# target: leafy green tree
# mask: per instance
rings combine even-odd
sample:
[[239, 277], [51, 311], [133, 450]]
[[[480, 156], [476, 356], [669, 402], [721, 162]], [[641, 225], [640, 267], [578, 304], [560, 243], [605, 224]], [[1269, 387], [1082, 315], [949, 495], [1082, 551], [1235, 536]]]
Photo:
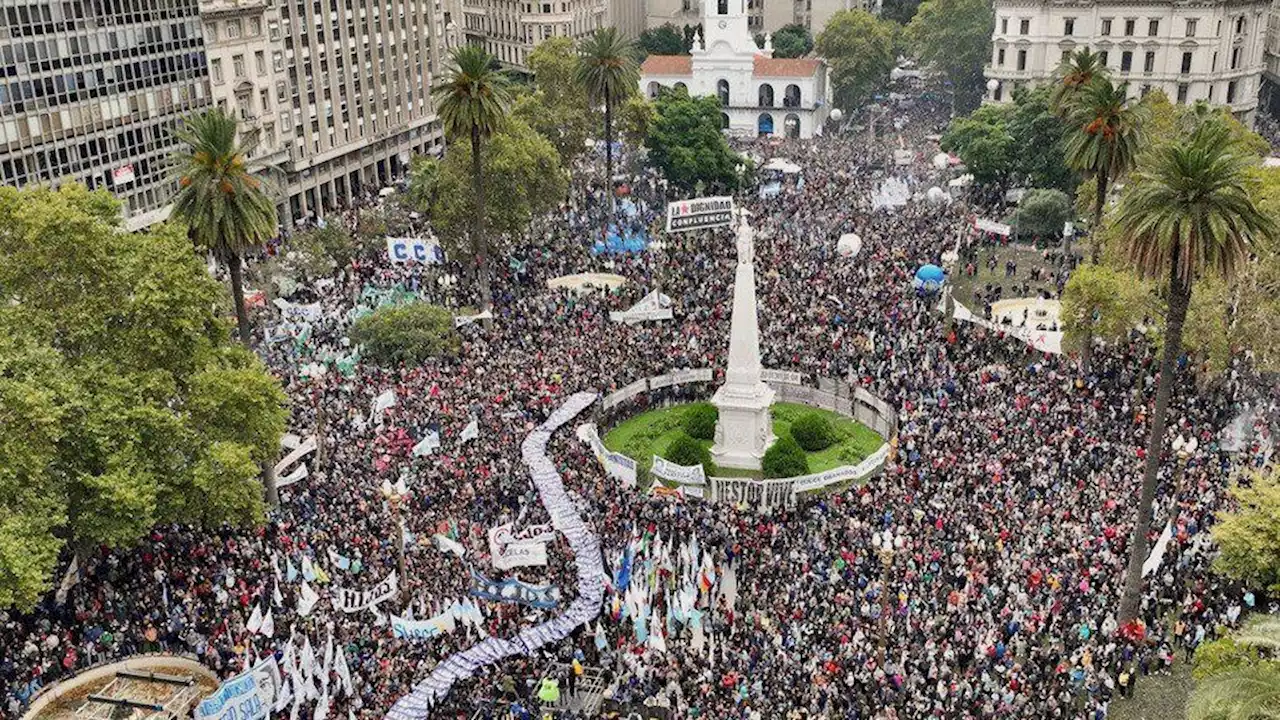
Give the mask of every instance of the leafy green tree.
[[1095, 78], [1106, 77], [1107, 71], [1100, 54], [1085, 47], [1072, 52], [1060, 65], [1055, 72], [1050, 98], [1050, 106], [1059, 117], [1068, 117], [1071, 113], [1074, 102], [1078, 99], [1081, 89], [1091, 84]]
[[283, 391], [254, 355], [231, 341], [228, 325], [215, 311], [223, 291], [194, 254], [188, 236], [175, 224], [132, 235], [120, 231], [118, 204], [107, 194], [68, 184], [57, 190], [0, 188], [0, 282], [8, 301], [0, 305], [0, 606], [30, 607], [47, 588], [57, 559], [65, 547], [79, 552], [98, 545], [127, 546], [160, 522], [249, 525], [263, 519], [263, 488], [257, 483], [258, 465], [275, 458], [287, 415]]
[[656, 119], [656, 110], [653, 104], [639, 94], [631, 96], [619, 110], [618, 122], [619, 126], [619, 132], [624, 143], [633, 148], [638, 148], [643, 146]]
[[1064, 162], [1068, 124], [1052, 112], [1049, 99], [1050, 91], [1048, 87], [1039, 87], [1032, 90], [1015, 92], [1012, 109], [1007, 116], [1006, 127], [1018, 149], [1014, 163], [1014, 173], [1025, 186], [1072, 192], [1077, 185], [1077, 175]]
[[1252, 472], [1230, 489], [1230, 495], [1237, 506], [1236, 510], [1222, 512], [1212, 530], [1212, 535], [1220, 550], [1214, 565], [1215, 570], [1248, 586], [1265, 588], [1269, 592], [1280, 592], [1280, 475], [1274, 468], [1263, 472]]
[[765, 478], [788, 478], [809, 474], [807, 458], [803, 449], [792, 437], [785, 436], [776, 440], [768, 449], [762, 459], [762, 470]]
[[383, 365], [392, 366], [403, 364], [410, 366], [419, 365], [430, 359], [455, 355], [460, 347], [460, 340], [454, 326], [453, 315], [448, 309], [422, 302], [416, 302], [400, 306], [385, 306], [357, 320], [351, 328], [350, 337], [352, 342], [363, 347], [366, 356]]
[[994, 11], [987, 0], [924, 0], [906, 28], [907, 44], [920, 61], [941, 73], [952, 85], [954, 113], [966, 112], [980, 103], [984, 90], [983, 66], [990, 60], [990, 45], [994, 22]]
[[613, 190], [613, 147], [614, 131], [613, 122], [615, 110], [637, 91], [640, 76], [639, 67], [635, 59], [636, 51], [635, 43], [613, 27], [607, 27], [596, 31], [582, 41], [579, 47], [579, 62], [577, 68], [577, 80], [593, 103], [604, 105], [604, 134], [606, 157], [606, 185], [609, 199], [609, 215], [606, 219], [606, 225], [611, 221], [615, 196]]
[[647, 29], [640, 34], [637, 44], [640, 51], [645, 55], [688, 55], [691, 47], [691, 34], [683, 31], [672, 23], [666, 23], [658, 27]]
[[773, 56], [777, 58], [798, 58], [806, 56], [813, 51], [815, 43], [813, 38], [807, 27], [801, 24], [795, 23], [782, 26], [772, 35], [773, 49]]
[[474, 261], [480, 289], [482, 311], [492, 306], [492, 296], [488, 258], [489, 248], [485, 232], [486, 222], [489, 218], [482, 160], [483, 144], [496, 133], [506, 121], [512, 103], [511, 84], [507, 76], [493, 67], [496, 60], [480, 46], [466, 45], [453, 51], [444, 82], [432, 90], [437, 112], [447, 135], [454, 141], [469, 137], [471, 157], [470, 177], [471, 185], [470, 200], [473, 208], [470, 232], [470, 250]]
[[254, 176], [247, 158], [253, 148], [253, 143], [242, 146], [237, 142], [237, 121], [219, 109], [214, 109], [186, 119], [173, 134], [182, 146], [174, 158], [180, 187], [173, 199], [173, 214], [186, 222], [193, 239], [228, 267], [241, 342], [247, 345], [252, 337], [244, 299], [242, 254], [275, 237], [278, 228], [274, 203], [265, 191], [261, 180]]
[[485, 210], [484, 224], [490, 233], [482, 248], [487, 252], [502, 248], [504, 241], [525, 231], [534, 217], [549, 211], [566, 195], [568, 180], [560, 164], [559, 155], [547, 140], [516, 118], [510, 118], [484, 146], [481, 155], [481, 171], [485, 196], [483, 202], [475, 203], [475, 190], [470, 157], [465, 146], [455, 144], [448, 147], [442, 164], [436, 203], [432, 211], [433, 224], [450, 255], [473, 256], [474, 246], [465, 241], [468, 231], [476, 224], [475, 215], [478, 208]]
[[718, 420], [718, 409], [710, 403], [696, 403], [686, 409], [682, 422], [682, 427], [687, 434], [694, 438], [706, 440], [714, 439], [716, 425]]
[[885, 0], [881, 5], [880, 18], [891, 21], [906, 27], [914, 17], [920, 6], [920, 0]]
[[1008, 107], [999, 105], [987, 105], [979, 108], [967, 117], [957, 119], [950, 124], [940, 143], [942, 149], [958, 156], [977, 183], [1004, 186], [1014, 170], [1017, 154], [1026, 150], [1018, 145], [1008, 128], [1008, 121], [1011, 111]]
[[847, 111], [860, 107], [871, 94], [886, 81], [894, 65], [894, 25], [862, 10], [843, 10], [835, 13], [817, 38], [816, 47], [818, 54], [825, 58], [831, 69], [831, 79], [834, 89], [834, 105]]
[[1072, 205], [1069, 197], [1064, 192], [1054, 189], [1035, 189], [1030, 191], [1023, 197], [1013, 215], [1013, 224], [1018, 235], [1057, 239], [1061, 236], [1064, 226], [1072, 217]]
[[1090, 229], [1093, 239], [1090, 256], [1096, 264], [1102, 256], [1102, 216], [1110, 184], [1128, 172], [1135, 164], [1142, 141], [1145, 110], [1131, 106], [1127, 97], [1127, 84], [1115, 85], [1104, 77], [1099, 76], [1078, 90], [1069, 110], [1068, 121], [1070, 127], [1066, 149], [1066, 162], [1069, 167], [1091, 176], [1095, 181], [1093, 220]]
[[[1264, 246], [1276, 237], [1275, 219], [1261, 214], [1252, 197], [1248, 169], [1254, 159], [1241, 150], [1224, 122], [1210, 122], [1200, 125], [1190, 137], [1163, 146], [1150, 165], [1140, 169], [1123, 198], [1116, 221], [1128, 262], [1142, 277], [1165, 282], [1168, 311], [1165, 321], [1162, 357], [1146, 455], [1139, 509], [1129, 546], [1129, 558], [1119, 616], [1122, 627], [1137, 618], [1142, 584], [1141, 565], [1145, 562], [1160, 460], [1163, 453], [1168, 405], [1193, 284], [1196, 278], [1214, 274], [1230, 282], [1246, 262], [1251, 248]], [[1100, 118], [1097, 134], [1108, 125], [1108, 118]]]
[[1081, 352], [1081, 372], [1087, 375], [1090, 369], [1094, 340], [1117, 341], [1126, 335], [1142, 318], [1144, 306], [1137, 298], [1143, 291], [1141, 283], [1134, 278], [1108, 265], [1088, 263], [1077, 267], [1068, 279], [1061, 301], [1061, 317], [1064, 333], [1064, 347]]
[[585, 152], [587, 140], [591, 137], [591, 129], [597, 118], [582, 86], [577, 80], [578, 57], [572, 39], [565, 37], [552, 37], [538, 44], [528, 58], [528, 66], [534, 74], [535, 90], [519, 97], [512, 113], [550, 141], [560, 155], [562, 164], [568, 166]]
[[1188, 709], [1188, 720], [1274, 720], [1280, 717], [1280, 661], [1273, 661], [1220, 674], [1197, 682]]
[[287, 253], [278, 262], [276, 269], [284, 271], [294, 277], [309, 278], [328, 277], [349, 264], [359, 254], [360, 249], [351, 233], [339, 223], [333, 223], [321, 228], [309, 229], [290, 236], [285, 246]]
[[706, 446], [686, 433], [682, 431], [669, 444], [661, 456], [665, 459], [676, 464], [686, 466], [701, 465], [706, 473], [710, 474], [714, 468], [710, 452]]
[[741, 179], [738, 169], [743, 159], [730, 149], [721, 131], [721, 107], [718, 99], [710, 96], [692, 98], [681, 88], [660, 95], [655, 105], [657, 116], [647, 140], [650, 158], [672, 185], [691, 193], [701, 186], [709, 189], [731, 191], [738, 187]]

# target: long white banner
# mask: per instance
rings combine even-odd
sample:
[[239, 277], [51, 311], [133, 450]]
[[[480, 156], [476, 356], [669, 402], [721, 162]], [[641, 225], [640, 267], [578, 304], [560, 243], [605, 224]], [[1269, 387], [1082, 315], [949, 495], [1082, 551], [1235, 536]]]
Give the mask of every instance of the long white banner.
[[591, 447], [593, 453], [608, 475], [620, 481], [624, 487], [635, 487], [637, 483], [637, 465], [634, 459], [622, 454], [609, 451], [600, 438], [595, 424], [589, 423], [578, 426], [577, 434], [580, 439]]
[[367, 590], [356, 590], [334, 587], [332, 600], [335, 608], [347, 613], [357, 612], [372, 607], [395, 596], [398, 589], [398, 580], [396, 572], [392, 571], [389, 575], [372, 588]]
[[823, 472], [793, 478], [792, 492], [796, 493], [819, 489], [847, 481], [860, 479], [869, 475], [882, 466], [887, 457], [889, 446], [887, 442], [855, 466], [844, 466]]
[[399, 639], [410, 639], [414, 640], [429, 639], [441, 635], [451, 633], [455, 630], [456, 625], [452, 610], [447, 609], [439, 615], [422, 621], [407, 620], [393, 615], [390, 620], [394, 636]]

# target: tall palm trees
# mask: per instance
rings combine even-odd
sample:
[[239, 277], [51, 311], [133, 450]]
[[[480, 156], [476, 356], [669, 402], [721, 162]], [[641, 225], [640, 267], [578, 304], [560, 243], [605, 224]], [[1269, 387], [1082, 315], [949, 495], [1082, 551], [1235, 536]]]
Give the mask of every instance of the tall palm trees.
[[[1246, 170], [1253, 161], [1233, 140], [1225, 121], [1213, 120], [1200, 124], [1192, 134], [1156, 149], [1148, 166], [1140, 170], [1122, 202], [1116, 221], [1125, 257], [1141, 276], [1166, 281], [1167, 311], [1162, 357], [1147, 447], [1138, 516], [1131, 539], [1119, 620], [1123, 627], [1138, 618], [1143, 564], [1146, 558], [1159, 467], [1165, 439], [1166, 421], [1176, 361], [1181, 352], [1183, 330], [1195, 278], [1210, 273], [1230, 281], [1247, 261], [1251, 246], [1274, 237], [1277, 229], [1272, 219], [1258, 210], [1250, 196], [1250, 182]], [[1096, 150], [1098, 157], [1108, 151]]]
[[454, 49], [446, 75], [447, 79], [432, 91], [446, 134], [452, 138], [469, 137], [471, 147], [472, 185], [475, 202], [471, 241], [480, 288], [482, 312], [493, 305], [488, 263], [488, 244], [484, 237], [486, 217], [486, 203], [481, 151], [483, 143], [502, 127], [513, 102], [510, 81], [502, 71], [495, 69], [494, 58], [481, 47], [469, 45]]
[[237, 141], [237, 122], [218, 108], [187, 119], [175, 135], [184, 146], [173, 158], [180, 186], [173, 200], [173, 214], [185, 221], [194, 241], [227, 265], [230, 274], [240, 340], [247, 345], [250, 341], [250, 330], [243, 292], [242, 254], [250, 248], [264, 243], [276, 234], [277, 224], [274, 203], [265, 191], [261, 181], [252, 174], [246, 158], [253, 144], [241, 146]]
[[636, 44], [613, 27], [598, 29], [580, 43], [577, 78], [594, 104], [604, 103], [604, 122], [606, 153], [606, 186], [609, 197], [609, 208], [611, 217], [614, 201], [613, 184], [613, 109], [622, 104], [637, 88], [639, 81], [639, 68], [635, 58]]
[[1127, 103], [1128, 84], [1116, 85], [1102, 75], [1094, 75], [1088, 83], [1078, 88], [1064, 109], [1071, 128], [1066, 147], [1066, 164], [1073, 169], [1092, 175], [1097, 185], [1092, 226], [1091, 260], [1096, 263], [1101, 256], [1101, 220], [1110, 183], [1130, 170], [1135, 164], [1142, 135], [1143, 111]]

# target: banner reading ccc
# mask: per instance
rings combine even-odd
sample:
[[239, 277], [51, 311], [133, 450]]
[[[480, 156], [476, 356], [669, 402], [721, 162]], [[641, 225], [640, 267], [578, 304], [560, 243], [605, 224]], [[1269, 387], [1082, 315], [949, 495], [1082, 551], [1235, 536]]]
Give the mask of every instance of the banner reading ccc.
[[671, 202], [668, 206], [666, 231], [677, 232], [706, 229], [731, 225], [734, 215], [733, 197], [723, 196]]

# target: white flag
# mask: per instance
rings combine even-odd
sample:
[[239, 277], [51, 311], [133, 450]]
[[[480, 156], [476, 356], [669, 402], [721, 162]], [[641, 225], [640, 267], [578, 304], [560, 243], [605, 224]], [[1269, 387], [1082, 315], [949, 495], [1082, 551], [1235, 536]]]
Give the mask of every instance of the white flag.
[[429, 455], [441, 446], [439, 433], [435, 431], [429, 431], [423, 439], [413, 447], [412, 454], [416, 457]]
[[309, 636], [304, 638], [304, 643], [301, 655], [301, 668], [304, 674], [305, 680], [305, 694], [308, 699], [318, 698], [320, 694], [315, 685], [315, 675], [317, 668], [317, 663]]
[[343, 695], [348, 698], [353, 696], [353, 689], [352, 678], [345, 657], [345, 651], [342, 647], [338, 647], [336, 653], [334, 671], [340, 682]]
[[263, 615], [260, 607], [256, 603], [246, 625], [246, 629], [253, 634], [257, 634], [262, 626], [263, 620]]
[[273, 605], [276, 607], [284, 607], [284, 598], [279, 588], [278, 578], [274, 583], [273, 594]]
[[465, 427], [460, 436], [460, 442], [465, 443], [471, 440], [478, 438], [479, 433], [478, 422], [474, 417], [469, 424]]
[[334, 645], [332, 629], [330, 629], [327, 637], [322, 666], [320, 682], [323, 695], [327, 698], [329, 694], [330, 678], [332, 668], [334, 660]]
[[275, 631], [272, 610], [269, 608], [261, 624], [260, 630], [261, 634], [269, 638], [273, 638]]
[[327, 694], [323, 694], [320, 698], [316, 706], [313, 717], [313, 720], [324, 720], [328, 717], [330, 706], [330, 700]]
[[307, 617], [311, 613], [316, 604], [319, 601], [320, 597], [310, 586], [304, 579], [298, 599], [297, 606], [297, 612], [300, 617]]

